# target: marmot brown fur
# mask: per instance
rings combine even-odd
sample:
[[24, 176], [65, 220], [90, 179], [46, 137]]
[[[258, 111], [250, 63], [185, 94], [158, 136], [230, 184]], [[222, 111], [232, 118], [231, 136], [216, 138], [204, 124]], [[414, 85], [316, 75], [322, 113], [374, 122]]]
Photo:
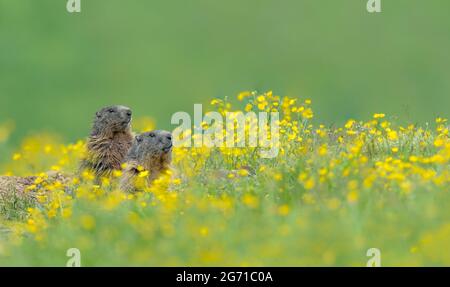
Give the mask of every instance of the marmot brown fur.
[[132, 112], [128, 107], [120, 106], [109, 106], [102, 109], [96, 113], [91, 133], [87, 142], [87, 157], [81, 161], [80, 170], [88, 169], [94, 172], [97, 179], [104, 176], [109, 176], [113, 170], [120, 170], [123, 162], [133, 142], [133, 135], [131, 129], [131, 120]]
[[170, 132], [159, 130], [138, 134], [125, 160], [125, 167], [120, 182], [120, 188], [125, 191], [135, 191], [139, 189], [136, 185], [136, 180], [141, 171], [138, 169], [141, 167], [146, 171], [148, 171], [148, 175], [145, 177], [146, 185], [149, 185], [165, 171], [168, 170], [171, 161], [172, 147], [172, 137]]

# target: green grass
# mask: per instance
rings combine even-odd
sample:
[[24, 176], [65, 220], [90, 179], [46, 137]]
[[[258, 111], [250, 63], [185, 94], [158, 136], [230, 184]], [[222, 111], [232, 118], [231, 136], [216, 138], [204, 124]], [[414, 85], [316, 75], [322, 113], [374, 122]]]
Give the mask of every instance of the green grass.
[[[287, 121], [283, 123], [280, 154], [275, 159], [262, 159], [252, 148], [225, 150], [202, 148], [179, 148], [174, 150], [174, 173], [169, 177], [163, 177], [143, 192], [131, 195], [117, 191], [115, 178], [99, 189], [83, 175], [78, 183], [70, 183], [66, 186], [44, 181], [37, 185], [35, 192], [42, 197], [34, 208], [26, 210], [27, 217], [6, 221], [11, 231], [5, 240], [0, 241], [0, 266], [64, 266], [68, 259], [65, 252], [70, 248], [79, 248], [82, 266], [172, 266], [176, 265], [207, 266], [365, 266], [370, 257], [365, 256], [368, 249], [377, 247], [381, 252], [381, 265], [386, 266], [444, 266], [450, 264], [450, 256], [444, 251], [450, 239], [450, 184], [448, 126], [442, 118], [435, 126], [423, 128], [418, 126], [400, 127], [383, 119], [349, 123], [343, 128], [310, 127], [304, 119], [298, 132], [293, 126], [299, 123], [287, 117], [292, 107], [286, 106], [283, 113]], [[27, 140], [32, 149], [20, 151], [22, 158], [7, 165], [10, 170], [25, 173], [31, 166], [38, 171], [46, 171], [63, 157], [67, 164], [59, 166], [63, 172], [71, 172], [80, 155], [82, 145], [61, 146], [48, 155], [41, 152], [44, 146], [58, 147], [60, 143], [41, 137]], [[21, 209], [2, 203], [3, 209], [13, 208], [5, 214], [14, 214]], [[256, 174], [245, 174], [246, 167], [251, 167]]]
[[[312, 98], [317, 109], [314, 126], [294, 135], [303, 142], [283, 141], [285, 151], [272, 161], [258, 158], [249, 151], [240, 155], [227, 155], [217, 152], [186, 150], [176, 155], [176, 177], [181, 183], [170, 182], [171, 192], [162, 186], [130, 200], [123, 200], [113, 187], [97, 190], [90, 181], [68, 187], [84, 196], [67, 198], [52, 183], [37, 188], [45, 197], [29, 211], [30, 204], [14, 197], [0, 198], [0, 265], [65, 266], [66, 250], [73, 247], [80, 248], [83, 266], [114, 265], [338, 265], [365, 266], [367, 248], [380, 248], [383, 265], [450, 265], [450, 258], [445, 251], [450, 240], [449, 207], [448, 123], [431, 124], [437, 116], [449, 118], [450, 67], [448, 27], [450, 2], [445, 0], [413, 1], [407, 0], [383, 1], [383, 13], [374, 15], [365, 11], [366, 1], [289, 0], [282, 3], [270, 0], [186, 1], [83, 1], [83, 13], [76, 15], [65, 12], [65, 1], [3, 0], [0, 4], [0, 172], [22, 176], [44, 172], [57, 165], [64, 173], [74, 173], [79, 157], [78, 151], [63, 152], [69, 143], [86, 137], [94, 112], [104, 105], [121, 104], [132, 107], [135, 119], [145, 116], [155, 118], [159, 129], [171, 130], [170, 119], [173, 113], [181, 110], [193, 114], [193, 103], [204, 103], [213, 97], [232, 96], [243, 90], [274, 90], [284, 95]], [[385, 112], [399, 135], [399, 139], [389, 139], [389, 126], [382, 127], [382, 118], [375, 126], [355, 128], [355, 136], [328, 126], [339, 127], [349, 119], [368, 119], [375, 112]], [[244, 165], [250, 166], [257, 174], [230, 179], [223, 171], [240, 169]], [[326, 155], [318, 155], [324, 144], [327, 149]], [[11, 159], [16, 152], [23, 157], [15, 161]], [[330, 133], [334, 136], [321, 138], [321, 132]], [[443, 145], [435, 145], [435, 139], [444, 140]], [[408, 131], [406, 123], [415, 125]], [[87, 199], [84, 193], [96, 195]]]

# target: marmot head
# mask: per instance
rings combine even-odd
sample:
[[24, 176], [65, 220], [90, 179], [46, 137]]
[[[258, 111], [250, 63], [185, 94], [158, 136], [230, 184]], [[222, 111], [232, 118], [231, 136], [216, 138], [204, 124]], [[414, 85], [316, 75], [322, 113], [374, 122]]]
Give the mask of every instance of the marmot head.
[[172, 136], [170, 132], [161, 130], [156, 130], [148, 132], [140, 134], [135, 137], [135, 141], [131, 148], [129, 152], [128, 158], [137, 161], [145, 167], [151, 169], [153, 164], [169, 164], [171, 159], [172, 145]]
[[[159, 177], [159, 175], [169, 169], [170, 161], [171, 163], [172, 143], [172, 137], [170, 132], [159, 130], [155, 130], [150, 132], [146, 132], [136, 136], [133, 144], [129, 151], [125, 161], [126, 166], [120, 182], [121, 189], [125, 191], [138, 191], [143, 183], [139, 180], [144, 180], [148, 186], [154, 180]], [[139, 174], [139, 166], [140, 166], [150, 173], [145, 178], [137, 178], [136, 175]]]
[[131, 125], [132, 113], [130, 108], [123, 106], [115, 105], [117, 106], [111, 106], [105, 107], [100, 110], [96, 112], [92, 131], [91, 135], [113, 135], [116, 133], [131, 131]]

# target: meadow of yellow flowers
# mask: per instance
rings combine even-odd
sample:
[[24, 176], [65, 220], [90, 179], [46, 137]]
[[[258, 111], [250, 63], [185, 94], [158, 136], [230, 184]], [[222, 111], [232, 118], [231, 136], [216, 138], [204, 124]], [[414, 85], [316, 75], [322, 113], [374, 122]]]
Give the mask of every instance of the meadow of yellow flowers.
[[[115, 177], [121, 176], [121, 171], [115, 171], [112, 178], [103, 178], [100, 186], [89, 172], [74, 176], [78, 163], [84, 152], [84, 140], [66, 145], [50, 134], [27, 138], [9, 160], [2, 162], [2, 174], [7, 175], [40, 175], [27, 192], [36, 194], [38, 204], [12, 196], [0, 198], [0, 266], [65, 266], [67, 260], [66, 251], [70, 248], [79, 248], [83, 266], [170, 266], [178, 265], [209, 266], [366, 266], [366, 251], [371, 248], [380, 249], [382, 266], [411, 266], [450, 265], [450, 254], [447, 250], [450, 239], [450, 151], [449, 128], [446, 118], [436, 118], [432, 124], [411, 124], [402, 126], [390, 121], [388, 115], [377, 113], [368, 121], [348, 120], [343, 127], [327, 127], [316, 123], [310, 101], [276, 96], [272, 93], [243, 92], [237, 96], [243, 111], [280, 111], [280, 151], [277, 157], [270, 159], [260, 158], [253, 148], [175, 148], [173, 152], [173, 169], [141, 193], [127, 194], [118, 190]], [[226, 99], [214, 99], [211, 103], [214, 109], [222, 113], [238, 110]], [[68, 183], [49, 180], [46, 172], [51, 170], [73, 175]], [[154, 126], [148, 118], [135, 121], [134, 130], [149, 130]]]

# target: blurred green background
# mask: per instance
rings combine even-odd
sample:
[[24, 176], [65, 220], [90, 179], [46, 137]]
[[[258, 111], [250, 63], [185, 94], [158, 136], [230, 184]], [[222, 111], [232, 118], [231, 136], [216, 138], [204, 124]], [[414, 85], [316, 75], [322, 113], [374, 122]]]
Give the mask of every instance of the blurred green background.
[[150, 116], [156, 119], [159, 128], [170, 129], [170, 115], [179, 110], [192, 112], [194, 103], [209, 101], [212, 97], [234, 96], [241, 90], [273, 90], [276, 94], [312, 98], [317, 120], [324, 123], [340, 123], [349, 118], [366, 119], [376, 112], [384, 112], [402, 121], [419, 122], [432, 121], [437, 115], [448, 117], [450, 95], [450, 0], [382, 0], [383, 10], [382, 14], [369, 14], [366, 10], [366, 0], [222, 0], [171, 0], [133, 1], [111, 0], [82, 0], [82, 14], [69, 14], [66, 10], [66, 0], [0, 0], [0, 121], [13, 120], [17, 126], [10, 140], [15, 143], [29, 133], [44, 130], [60, 133], [69, 141], [87, 136], [93, 112], [103, 105], [120, 104], [131, 106], [136, 116]]

